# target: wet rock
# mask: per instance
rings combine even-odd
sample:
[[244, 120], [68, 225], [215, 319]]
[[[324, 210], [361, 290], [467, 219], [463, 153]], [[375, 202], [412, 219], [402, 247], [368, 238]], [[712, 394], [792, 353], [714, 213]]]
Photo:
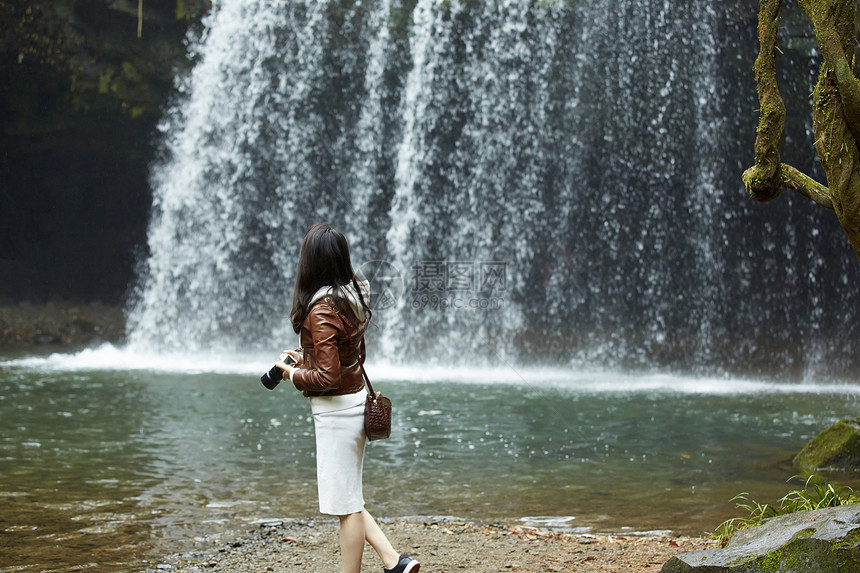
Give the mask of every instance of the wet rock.
[[860, 503], [838, 507], [790, 514], [770, 519], [762, 525], [738, 532], [724, 549], [713, 549], [684, 553], [671, 558], [662, 568], [662, 573], [755, 573], [790, 573], [812, 572], [827, 573], [845, 573], [851, 571], [860, 571]]
[[40, 333], [33, 337], [33, 343], [37, 345], [58, 345], [62, 343], [62, 338], [58, 334], [46, 333]]
[[795, 466], [810, 471], [815, 471], [824, 469], [833, 470], [860, 470], [860, 416], [853, 420], [844, 419], [837, 422], [819, 434], [802, 449], [793, 460]]

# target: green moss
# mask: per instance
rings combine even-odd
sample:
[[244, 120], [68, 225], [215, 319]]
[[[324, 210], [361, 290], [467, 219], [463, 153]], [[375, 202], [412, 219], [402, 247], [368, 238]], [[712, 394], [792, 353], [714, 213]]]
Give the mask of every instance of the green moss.
[[758, 573], [779, 573], [787, 571], [805, 571], [810, 570], [810, 564], [814, 562], [820, 571], [835, 571], [830, 565], [834, 560], [825, 542], [809, 543], [802, 540], [796, 542], [792, 541], [780, 549], [763, 556], [751, 564]]
[[[813, 119], [816, 149], [830, 186], [833, 200], [819, 203], [834, 210], [859, 260], [860, 258], [860, 213], [857, 208], [860, 191], [860, 179], [858, 175], [857, 143], [848, 128], [846, 117], [856, 125], [860, 95], [844, 86], [853, 87], [854, 47], [856, 43], [855, 22], [855, 4], [851, 2], [835, 2], [828, 0], [797, 0], [800, 7], [813, 24], [819, 49], [824, 56], [818, 83], [814, 91]], [[755, 78], [763, 108], [761, 120], [763, 124], [769, 111], [764, 108], [764, 99], [778, 92], [774, 66], [781, 2], [777, 0], [761, 0], [758, 19], [760, 51], [754, 66]], [[759, 142], [773, 136], [760, 126], [756, 144], [756, 165], [762, 164]], [[753, 188], [753, 197], [760, 201], [772, 199], [775, 195]], [[774, 137], [767, 144], [779, 149], [780, 141]], [[837, 76], [839, 84], [848, 95], [843, 98], [837, 89]], [[849, 107], [843, 110], [843, 99]]]
[[831, 545], [834, 550], [849, 550], [853, 548], [860, 552], [860, 530], [855, 529], [850, 532], [844, 539]]
[[733, 567], [738, 565], [742, 565], [750, 563], [756, 560], [757, 556], [754, 554], [745, 554], [734, 559], [727, 564], [728, 567]]
[[846, 469], [857, 469], [860, 465], [860, 433], [855, 426], [860, 422], [860, 418], [853, 420], [841, 420], [819, 434], [801, 450], [793, 460], [797, 466], [813, 470], [826, 467], [840, 467]]
[[124, 61], [122, 65], [122, 74], [125, 79], [132, 82], [140, 82], [145, 81], [141, 74], [139, 73], [134, 64], [129, 61]]
[[860, 530], [854, 530], [847, 535], [844, 540], [832, 546], [832, 550], [836, 552], [837, 568], [838, 571], [855, 571], [860, 570]]
[[116, 91], [115, 80], [116, 71], [112, 67], [108, 67], [99, 74], [98, 93], [103, 94], [107, 94]]
[[792, 538], [792, 540], [806, 538], [810, 537], [816, 532], [816, 528], [808, 528], [797, 532]]
[[737, 569], [762, 573], [778, 573], [788, 571], [808, 571], [813, 564], [819, 571], [855, 571], [860, 563], [860, 530], [853, 530], [841, 540], [829, 542], [819, 539], [810, 539], [817, 529], [807, 528], [796, 533], [790, 541], [783, 546], [764, 555], [746, 554], [724, 564], [727, 569]]
[[757, 562], [757, 569], [762, 573], [775, 573], [780, 570], [780, 566], [782, 561], [782, 551], [767, 554]]
[[176, 0], [175, 16], [177, 20], [192, 20], [197, 18], [211, 8], [211, 0]]

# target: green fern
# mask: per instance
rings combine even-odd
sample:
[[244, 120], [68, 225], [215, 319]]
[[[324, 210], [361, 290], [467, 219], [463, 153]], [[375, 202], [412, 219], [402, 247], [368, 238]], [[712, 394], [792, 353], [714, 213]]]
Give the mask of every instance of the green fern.
[[[860, 493], [847, 486], [834, 486], [818, 476], [810, 475], [805, 481], [803, 489], [791, 491], [777, 501], [776, 505], [760, 503], [750, 499], [748, 492], [742, 492], [729, 500], [736, 502], [735, 506], [748, 512], [748, 517], [735, 517], [721, 523], [711, 535], [723, 548], [738, 531], [759, 525], [765, 520], [779, 515], [838, 506], [860, 502]], [[788, 481], [802, 477], [794, 475]]]

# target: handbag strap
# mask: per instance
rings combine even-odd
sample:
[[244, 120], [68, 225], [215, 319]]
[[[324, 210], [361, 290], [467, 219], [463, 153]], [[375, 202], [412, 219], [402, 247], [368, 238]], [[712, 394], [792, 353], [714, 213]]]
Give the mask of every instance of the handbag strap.
[[359, 364], [363, 377], [372, 397], [375, 395], [375, 392], [366, 373], [362, 362], [360, 360]]

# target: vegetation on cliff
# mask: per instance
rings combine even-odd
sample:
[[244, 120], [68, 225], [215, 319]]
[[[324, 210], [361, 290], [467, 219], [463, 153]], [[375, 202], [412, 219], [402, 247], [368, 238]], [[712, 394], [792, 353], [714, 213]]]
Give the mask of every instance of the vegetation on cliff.
[[152, 203], [147, 174], [156, 146], [155, 128], [173, 88], [175, 73], [191, 66], [186, 54], [185, 36], [209, 8], [209, 0], [144, 0], [141, 34], [138, 38], [139, 0], [0, 0], [0, 108], [2, 115], [0, 138], [0, 265], [0, 301], [37, 301], [59, 298], [121, 302], [133, 277], [135, 250], [145, 243], [146, 216]]

